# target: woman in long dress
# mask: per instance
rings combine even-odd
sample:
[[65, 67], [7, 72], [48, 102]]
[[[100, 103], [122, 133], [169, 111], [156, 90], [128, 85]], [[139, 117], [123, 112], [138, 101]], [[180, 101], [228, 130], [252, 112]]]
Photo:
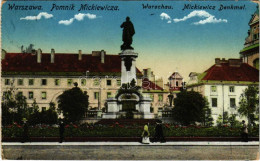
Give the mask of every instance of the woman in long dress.
[[142, 143], [145, 144], [149, 144], [150, 143], [150, 139], [149, 138], [150, 134], [148, 129], [148, 125], [145, 125], [144, 128], [144, 130], [142, 134]]

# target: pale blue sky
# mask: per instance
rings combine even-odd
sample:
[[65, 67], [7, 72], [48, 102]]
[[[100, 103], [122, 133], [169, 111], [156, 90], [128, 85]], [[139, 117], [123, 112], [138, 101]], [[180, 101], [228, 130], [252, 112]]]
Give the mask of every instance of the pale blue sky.
[[[110, 54], [118, 54], [120, 51], [122, 29], [119, 27], [128, 15], [135, 26], [136, 33], [133, 38], [133, 46], [139, 54], [137, 61], [137, 66], [141, 69], [151, 67], [157, 76], [167, 78], [169, 74], [173, 72], [177, 69], [186, 79], [190, 71], [202, 72], [212, 65], [216, 57], [235, 58], [239, 58], [239, 52], [242, 48], [249, 28], [248, 23], [256, 8], [256, 4], [249, 1], [236, 2], [214, 1], [210, 2], [166, 1], [167, 2], [159, 1], [134, 1], [130, 2], [116, 1], [90, 1], [86, 2], [82, 1], [71, 2], [55, 1], [56, 5], [69, 5], [73, 3], [75, 6], [75, 11], [50, 11], [54, 2], [39, 1], [37, 2], [5, 2], [2, 8], [2, 48], [10, 52], [19, 52], [22, 45], [27, 46], [31, 43], [35, 44], [35, 48], [40, 48], [45, 52], [50, 52], [51, 48], [54, 48], [56, 52], [68, 53], [67, 52], [75, 53], [80, 49], [85, 53], [91, 53], [91, 51], [104, 49]], [[192, 24], [208, 17], [193, 17], [184, 21], [175, 23], [172, 19], [181, 19], [195, 10], [183, 10], [184, 4], [211, 5], [216, 6], [216, 10], [202, 10], [219, 20], [225, 20], [228, 22], [208, 23], [199, 25]], [[78, 12], [79, 4], [110, 5], [120, 6], [118, 11], [92, 11], [88, 10]], [[20, 11], [8, 10], [9, 4], [24, 5], [42, 5], [42, 11]], [[78, 13], [95, 15], [96, 17], [92, 19], [85, 17], [81, 22], [75, 19], [70, 25], [58, 24], [62, 20], [68, 20]], [[245, 5], [245, 10], [228, 10], [218, 11], [220, 4], [225, 5]], [[47, 19], [43, 18], [36, 20], [19, 20], [28, 16], [35, 16], [44, 11], [53, 16]], [[163, 9], [143, 9], [142, 4], [157, 5], [170, 5], [174, 8], [169, 10]], [[171, 17], [171, 23], [167, 23], [167, 20], [162, 20], [160, 16], [163, 12]]]

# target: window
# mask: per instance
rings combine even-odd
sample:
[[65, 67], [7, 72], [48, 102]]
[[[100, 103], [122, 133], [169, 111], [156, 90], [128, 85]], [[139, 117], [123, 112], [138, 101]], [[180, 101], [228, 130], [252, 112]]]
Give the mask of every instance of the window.
[[253, 37], [254, 41], [255, 40], [259, 38], [259, 35], [258, 34], [254, 34]]
[[46, 99], [47, 97], [47, 96], [46, 92], [42, 92], [42, 99]]
[[94, 86], [99, 86], [100, 84], [100, 80], [97, 78], [98, 79], [94, 79]]
[[34, 95], [33, 97], [33, 92], [29, 92], [29, 96], [28, 97], [29, 99], [33, 99]]
[[255, 59], [253, 62], [253, 66], [257, 69], [259, 69], [259, 58]]
[[158, 96], [158, 101], [161, 102], [163, 101], [163, 96], [164, 95], [160, 94]]
[[42, 107], [42, 109], [41, 107], [42, 111], [46, 111], [46, 107]]
[[81, 79], [81, 86], [86, 86], [86, 79]]
[[18, 79], [18, 85], [23, 85], [23, 79]]
[[99, 92], [94, 92], [94, 99], [96, 99], [96, 101], [99, 97]]
[[10, 85], [10, 79], [5, 79], [5, 85]]
[[217, 92], [217, 87], [215, 86], [211, 86], [211, 92]]
[[235, 106], [236, 108], [235, 98], [230, 98], [230, 107], [234, 108]]
[[179, 82], [177, 80], [176, 82], [176, 87], [180, 86], [179, 85]]
[[72, 86], [72, 84], [73, 80], [71, 79], [67, 79], [67, 84], [68, 86]]
[[119, 78], [117, 81], [117, 86], [121, 86], [121, 80]]
[[212, 107], [217, 107], [217, 98], [213, 98], [211, 99], [212, 103]]
[[60, 84], [60, 79], [56, 79], [54, 80], [55, 86], [59, 86]]
[[47, 79], [42, 79], [41, 81], [41, 85], [47, 85]]
[[107, 92], [107, 98], [111, 98], [112, 96], [111, 92]]
[[234, 86], [230, 86], [229, 88], [229, 92], [233, 93], [235, 90], [234, 91]]
[[33, 84], [34, 86], [34, 79], [29, 79], [28, 85], [32, 86]]
[[152, 94], [150, 94], [150, 98], [151, 98], [153, 102], [154, 100], [154, 95]]
[[105, 81], [107, 82], [107, 86], [111, 86], [112, 85], [112, 81], [110, 80]]
[[19, 91], [17, 94], [17, 95], [22, 96], [23, 96], [23, 92]]

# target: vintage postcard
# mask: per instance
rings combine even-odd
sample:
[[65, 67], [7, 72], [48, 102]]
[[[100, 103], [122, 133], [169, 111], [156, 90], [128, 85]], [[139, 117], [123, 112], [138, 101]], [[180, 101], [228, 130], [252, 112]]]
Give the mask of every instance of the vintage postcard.
[[1, 153], [2, 159], [45, 160], [255, 160], [259, 158], [259, 1], [138, 1], [111, 1], [29, 0], [25, 1], [15, 0], [3, 0], [1, 4]]

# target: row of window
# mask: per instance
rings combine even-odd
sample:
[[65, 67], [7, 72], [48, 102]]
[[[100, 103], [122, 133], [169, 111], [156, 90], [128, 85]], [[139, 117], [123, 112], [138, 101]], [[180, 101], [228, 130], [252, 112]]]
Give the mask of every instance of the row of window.
[[[19, 86], [23, 86], [24, 84], [24, 79], [17, 79], [17, 85]], [[55, 86], [59, 86], [61, 83], [61, 79], [54, 79], [54, 84]], [[99, 86], [101, 80], [97, 78], [98, 79], [94, 79], [94, 86]], [[29, 79], [28, 81], [28, 85], [31, 86], [33, 86], [35, 84], [34, 79]], [[46, 86], [48, 83], [47, 84], [47, 79], [41, 79], [41, 84], [42, 86]], [[73, 79], [67, 79], [67, 85], [69, 86], [73, 86], [71, 85], [75, 82], [73, 82]], [[81, 79], [81, 86], [86, 86], [87, 82], [87, 80], [85, 79]], [[11, 85], [11, 80], [9, 79], [5, 79], [5, 85]], [[112, 80], [106, 80], [106, 84], [107, 86], [111, 86], [112, 84]], [[117, 81], [117, 86], [121, 86], [121, 80], [119, 79], [115, 80]]]
[[[213, 93], [217, 92], [217, 86], [211, 86], [211, 92]], [[235, 87], [233, 86], [229, 86], [229, 92], [234, 93], [235, 91]]]
[[[212, 105], [210, 106], [214, 107], [218, 107], [218, 99], [216, 98], [211, 98], [211, 101]], [[235, 108], [236, 106], [236, 99], [234, 98], [230, 98], [230, 107]]]
[[[41, 99], [45, 100], [46, 98], [47, 100], [47, 92], [43, 91], [42, 93], [41, 91]], [[33, 91], [29, 91], [28, 94], [28, 99], [34, 99], [34, 93]], [[100, 93], [101, 92], [94, 92], [94, 99], [97, 100], [99, 99]], [[158, 101], [161, 102], [163, 101], [163, 96], [162, 94], [158, 94]], [[107, 98], [111, 98], [112, 97], [112, 93], [111, 92], [107, 92]], [[154, 100], [154, 95], [150, 95], [150, 96], [152, 100], [153, 102]], [[23, 92], [19, 91], [18, 94], [19, 95], [23, 95]], [[6, 95], [6, 92], [4, 92], [3, 95]]]
[[[34, 92], [30, 91], [28, 93], [28, 99], [34, 99]], [[45, 92], [41, 92], [41, 99], [47, 99], [47, 92], [43, 91]], [[100, 92], [94, 92], [94, 99], [98, 100], [96, 99], [98, 99], [100, 94], [98, 93]], [[111, 92], [107, 92], [107, 98], [111, 98], [112, 97], [112, 93]], [[18, 92], [18, 95], [23, 95], [23, 92]], [[4, 92], [4, 95], [6, 95], [6, 92]]]
[[[47, 92], [43, 91], [45, 92], [41, 92], [41, 99], [44, 99], [42, 100], [47, 99]], [[34, 92], [30, 91], [28, 93], [28, 99], [34, 99]], [[23, 95], [23, 92], [18, 92], [18, 95]]]

